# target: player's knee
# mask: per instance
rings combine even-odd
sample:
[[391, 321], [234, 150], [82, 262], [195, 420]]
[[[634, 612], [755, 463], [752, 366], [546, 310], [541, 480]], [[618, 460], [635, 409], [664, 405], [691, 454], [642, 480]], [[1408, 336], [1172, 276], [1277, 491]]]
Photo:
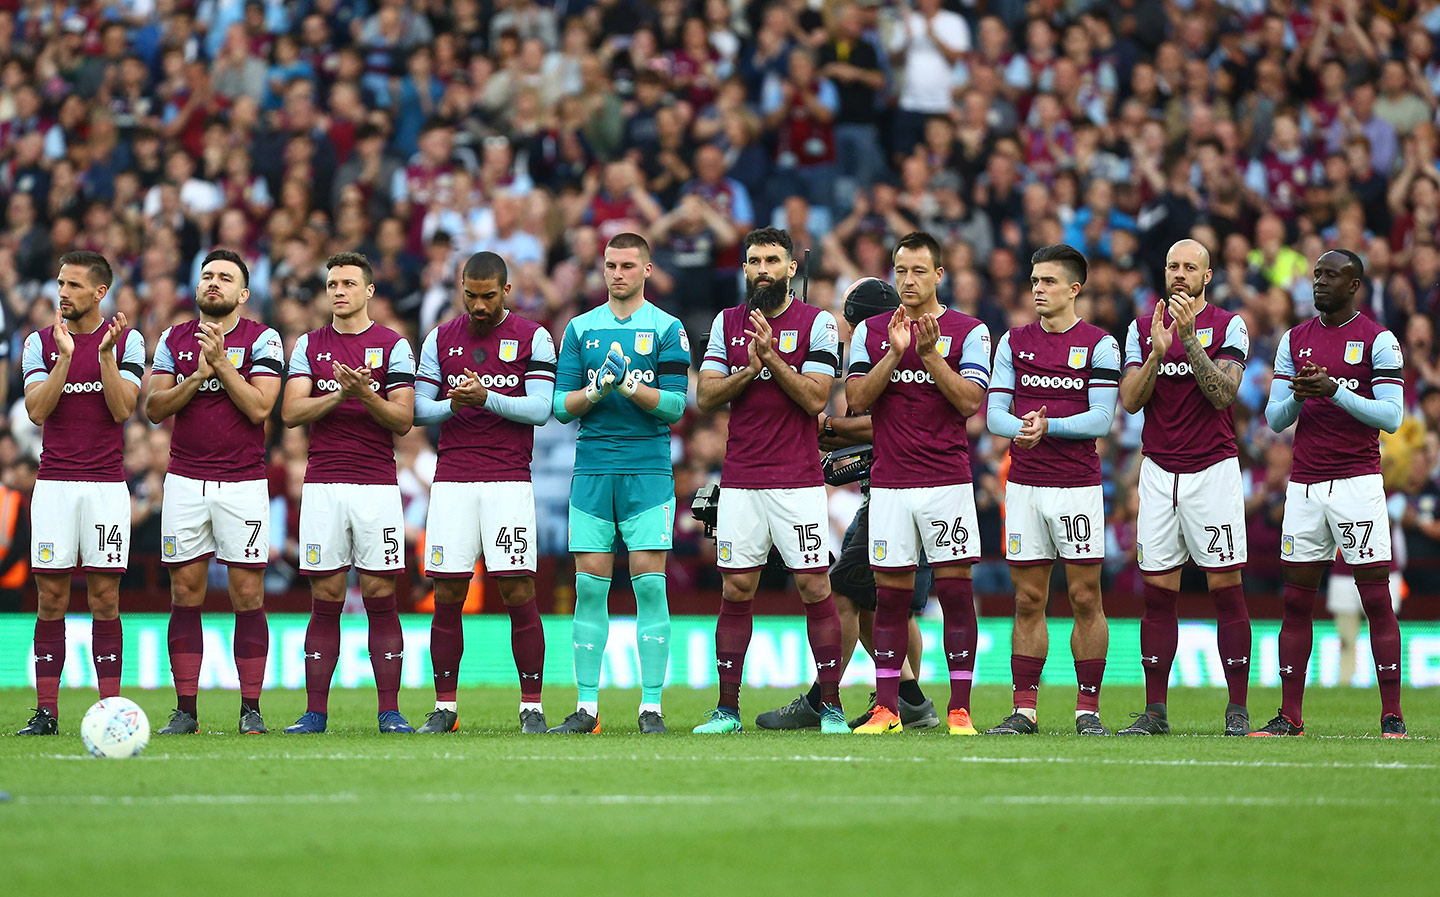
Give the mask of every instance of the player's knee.
[[499, 580], [499, 589], [502, 602], [508, 606], [522, 606], [535, 598], [535, 589], [534, 580], [529, 577], [506, 577]]
[[38, 590], [38, 606], [39, 614], [42, 618], [51, 619], [61, 616], [67, 611], [70, 598], [69, 588], [59, 588], [51, 586], [40, 586]]
[[1016, 617], [1044, 617], [1047, 603], [1046, 596], [1041, 594], [1022, 592], [1016, 592]]
[[118, 585], [108, 585], [92, 588], [89, 594], [89, 608], [93, 617], [104, 620], [113, 619], [118, 616], [119, 606]]
[[726, 601], [739, 602], [743, 602], [752, 600], [754, 596], [754, 587], [747, 588], [743, 584], [727, 581], [722, 584], [722, 599]]
[[830, 583], [827, 576], [804, 577], [803, 581], [797, 581], [797, 587], [804, 603], [811, 604], [823, 601], [831, 595]]
[[1070, 600], [1073, 617], [1078, 620], [1091, 620], [1103, 614], [1101, 595], [1098, 589], [1081, 587], [1073, 590], [1070, 596]]

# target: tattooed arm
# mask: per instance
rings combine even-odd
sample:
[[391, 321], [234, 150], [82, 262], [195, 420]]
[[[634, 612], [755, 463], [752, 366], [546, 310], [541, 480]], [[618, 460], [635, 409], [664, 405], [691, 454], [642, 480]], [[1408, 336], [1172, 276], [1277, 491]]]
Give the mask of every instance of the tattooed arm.
[[1232, 358], [1213, 359], [1208, 356], [1197, 335], [1192, 331], [1181, 339], [1194, 376], [1205, 396], [1215, 408], [1223, 410], [1234, 403], [1244, 371], [1244, 366]]

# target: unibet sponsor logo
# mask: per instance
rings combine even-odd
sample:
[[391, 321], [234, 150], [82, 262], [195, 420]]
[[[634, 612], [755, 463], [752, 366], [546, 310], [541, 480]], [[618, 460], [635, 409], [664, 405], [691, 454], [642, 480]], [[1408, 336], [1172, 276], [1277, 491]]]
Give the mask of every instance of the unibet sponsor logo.
[[[521, 378], [515, 374], [482, 374], [477, 377], [479, 385], [487, 389], [493, 389], [518, 386]], [[462, 375], [451, 374], [446, 377], [447, 385], [453, 388], [462, 386], [468, 382], [468, 378]]]
[[[225, 386], [216, 378], [207, 378], [198, 388], [199, 392], [208, 392], [223, 391]], [[177, 383], [183, 382], [188, 378], [184, 375], [177, 375]]]
[[1333, 378], [1337, 384], [1342, 385], [1353, 391], [1359, 389], [1360, 381], [1354, 378]]
[[62, 393], [74, 394], [77, 393], [91, 393], [103, 391], [103, 384], [99, 381], [92, 381], [88, 382], [67, 382], [62, 389]]
[[1077, 377], [1023, 374], [1020, 379], [1021, 386], [1058, 389], [1081, 389], [1085, 387], [1085, 379]]
[[[315, 382], [316, 388], [322, 392], [339, 392], [342, 388], [341, 384], [335, 379], [322, 378]], [[377, 392], [380, 390], [380, 385], [377, 381], [371, 380], [370, 385], [372, 391]]]
[[[771, 371], [767, 366], [761, 370], [756, 379], [767, 380], [774, 379]], [[746, 369], [746, 366], [731, 365], [730, 369], [731, 375]], [[793, 371], [798, 371], [797, 367], [793, 365], [787, 365]]]
[[1158, 373], [1163, 376], [1189, 376], [1192, 372], [1191, 365], [1187, 362], [1167, 362], [1160, 365]]
[[891, 382], [911, 383], [934, 384], [933, 376], [927, 371], [919, 370], [906, 369], [893, 371], [890, 377]]

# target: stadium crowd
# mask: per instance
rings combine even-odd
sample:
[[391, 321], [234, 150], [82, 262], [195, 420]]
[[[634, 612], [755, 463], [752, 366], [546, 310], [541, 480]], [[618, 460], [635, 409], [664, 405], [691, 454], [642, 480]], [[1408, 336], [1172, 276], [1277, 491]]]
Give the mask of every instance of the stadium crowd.
[[[1188, 235], [1212, 249], [1211, 302], [1243, 315], [1254, 343], [1235, 415], [1248, 480], [1252, 575], [1278, 588], [1279, 518], [1290, 461], [1287, 437], [1270, 434], [1262, 415], [1278, 336], [1312, 314], [1310, 265], [1328, 247], [1353, 248], [1366, 262], [1365, 310], [1402, 339], [1409, 414], [1396, 435], [1382, 435], [1386, 483], [1411, 591], [1440, 594], [1440, 348], [1435, 340], [1440, 304], [1440, 6], [1436, 0], [1112, 0], [915, 0], [699, 0], [263, 0], [0, 0], [0, 288], [8, 423], [0, 441], [5, 484], [27, 494], [40, 444], [20, 398], [19, 347], [32, 330], [53, 321], [55, 258], [71, 248], [101, 251], [118, 273], [106, 313], [124, 312], [152, 352], [164, 327], [192, 316], [200, 259], [217, 246], [241, 253], [252, 272], [247, 314], [276, 327], [286, 343], [327, 322], [322, 262], [331, 252], [360, 249], [373, 263], [378, 288], [370, 314], [418, 344], [429, 330], [456, 313], [458, 267], [472, 251], [493, 250], [511, 263], [514, 309], [560, 335], [568, 319], [604, 299], [599, 252], [610, 235], [643, 232], [657, 249], [647, 297], [684, 321], [698, 350], [715, 312], [741, 298], [739, 241], [753, 225], [784, 226], [808, 255], [808, 300], [832, 310], [850, 282], [887, 275], [894, 240], [920, 227], [948, 247], [943, 299], [1000, 332], [1035, 319], [1027, 282], [1033, 248], [1066, 241], [1091, 261], [1080, 315], [1117, 335], [1156, 304], [1165, 247]], [[1123, 414], [1102, 447], [1109, 512], [1107, 570], [1116, 589], [1139, 591], [1133, 541], [1140, 419]], [[306, 454], [304, 429], [286, 430], [275, 415], [272, 438], [273, 561], [270, 589], [288, 585]], [[159, 551], [159, 494], [169, 435], [137, 418], [126, 430], [136, 553]], [[562, 555], [574, 430], [552, 421], [537, 435], [535, 479], [543, 552]], [[676, 429], [674, 454], [680, 506], [720, 469], [727, 416], [691, 411]], [[984, 553], [999, 560], [1006, 446], [971, 419]], [[418, 429], [398, 441], [410, 545], [417, 545], [435, 464], [434, 434]], [[677, 520], [677, 557], [713, 561], [713, 547], [688, 520]], [[1003, 562], [977, 567], [977, 592], [1010, 590]], [[831, 497], [840, 530], [859, 496]]]

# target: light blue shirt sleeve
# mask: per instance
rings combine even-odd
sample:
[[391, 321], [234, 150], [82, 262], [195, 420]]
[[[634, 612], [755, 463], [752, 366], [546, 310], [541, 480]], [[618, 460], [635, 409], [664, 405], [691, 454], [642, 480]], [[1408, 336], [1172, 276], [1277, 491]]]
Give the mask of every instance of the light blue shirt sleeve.
[[292, 349], [288, 367], [288, 376], [292, 378], [299, 377], [311, 378], [312, 374], [308, 359], [308, 333], [299, 336]]
[[1388, 433], [1396, 432], [1403, 419], [1404, 411], [1403, 385], [1388, 381], [1372, 384], [1373, 398], [1365, 398], [1352, 391], [1343, 383], [1338, 385], [1333, 401], [1354, 418], [1367, 425], [1376, 427]]
[[985, 388], [989, 386], [991, 355], [991, 344], [988, 328], [983, 324], [977, 324], [966, 336], [963, 346], [958, 373]]
[[832, 312], [822, 311], [814, 318], [809, 336], [809, 349], [801, 367], [801, 374], [818, 373], [833, 377], [839, 374], [839, 355], [838, 327]]
[[990, 432], [1003, 438], [1012, 439], [1018, 435], [1023, 422], [1012, 413], [1015, 382], [1012, 351], [1010, 345], [1010, 335], [1008, 331], [1001, 339], [997, 347], [989, 390], [987, 394], [986, 426]]
[[1232, 350], [1230, 354], [1239, 353], [1239, 362], [1243, 365], [1248, 358], [1250, 343], [1247, 326], [1239, 315], [1234, 315], [1228, 323], [1222, 348]]
[[541, 426], [549, 419], [555, 391], [555, 385], [546, 378], [527, 378], [525, 384], [527, 393], [523, 396], [502, 395], [493, 391], [488, 391], [483, 407], [506, 419], [533, 426]]
[[[1107, 435], [1112, 427], [1118, 394], [1118, 380], [1098, 380], [1092, 377], [1088, 391], [1089, 410], [1078, 414], [1048, 419], [1047, 435], [1071, 439], [1096, 439]], [[1115, 339], [1107, 335], [1098, 342], [1091, 353], [1091, 370], [1118, 370], [1119, 360], [1119, 347]]]
[[[252, 378], [258, 369], [279, 376], [283, 374], [284, 361], [283, 350], [283, 343], [277, 331], [272, 328], [266, 328], [257, 337], [250, 350], [251, 356]], [[156, 357], [158, 362], [161, 352], [157, 349]]]
[[408, 341], [402, 338], [395, 343], [391, 350], [387, 366], [387, 388], [413, 388], [416, 370], [414, 353]]
[[432, 426], [443, 422], [453, 416], [453, 410], [448, 400], [439, 398], [443, 381], [438, 361], [437, 330], [433, 328], [422, 343], [415, 385], [414, 418], [415, 423], [422, 426]]
[[1403, 384], [1403, 354], [1398, 340], [1394, 333], [1384, 329], [1375, 339], [1371, 346], [1372, 381], [1395, 380]]
[[726, 362], [727, 357], [723, 324], [723, 312], [717, 314], [713, 320], [705, 354], [701, 367], [701, 371], [711, 370], [727, 376], [731, 373]]
[[[423, 340], [416, 375], [417, 381], [430, 380], [435, 385], [443, 383], [443, 379], [438, 360], [438, 328], [432, 330]], [[417, 383], [417, 402], [420, 388], [419, 381]]]
[[118, 365], [122, 377], [140, 388], [143, 377], [146, 360], [144, 337], [139, 331], [132, 328], [127, 330], [124, 336], [125, 344]]
[[41, 345], [41, 337], [37, 331], [27, 336], [23, 345], [22, 360], [23, 377], [25, 386], [42, 382], [48, 377], [48, 370], [45, 368]]
[[1274, 432], [1282, 432], [1295, 422], [1301, 410], [1303, 403], [1294, 397], [1292, 379], [1295, 374], [1290, 342], [1292, 332], [1286, 331], [1282, 336], [1277, 346], [1272, 380], [1265, 410], [1266, 422]]
[[853, 330], [852, 343], [849, 356], [848, 377], [864, 376], [873, 366], [868, 350], [868, 321], [863, 321]]
[[1127, 330], [1124, 363], [1125, 368], [1144, 364], [1144, 356], [1142, 355], [1137, 321], [1132, 321]]
[[168, 338], [173, 328], [167, 327], [160, 335], [152, 365], [152, 372], [160, 374], [175, 374], [173, 354], [168, 345]]

